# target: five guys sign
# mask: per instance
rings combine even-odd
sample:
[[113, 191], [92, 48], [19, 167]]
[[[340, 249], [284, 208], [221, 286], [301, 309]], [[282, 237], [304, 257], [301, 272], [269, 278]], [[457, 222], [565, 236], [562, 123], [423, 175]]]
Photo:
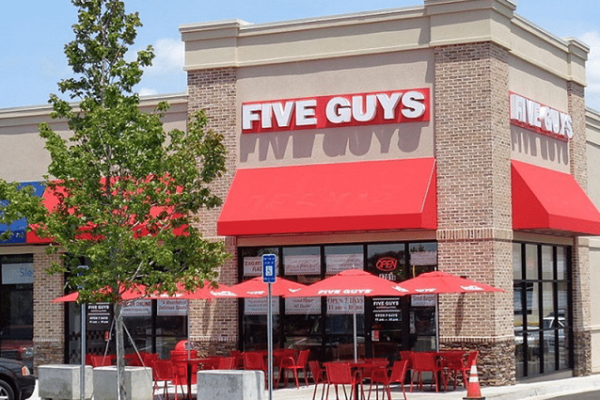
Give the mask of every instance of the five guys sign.
[[429, 121], [430, 96], [428, 87], [403, 91], [391, 91], [371, 93], [350, 94], [257, 102], [242, 103], [242, 134], [311, 129], [317, 129], [365, 125], [389, 124], [406, 122]]

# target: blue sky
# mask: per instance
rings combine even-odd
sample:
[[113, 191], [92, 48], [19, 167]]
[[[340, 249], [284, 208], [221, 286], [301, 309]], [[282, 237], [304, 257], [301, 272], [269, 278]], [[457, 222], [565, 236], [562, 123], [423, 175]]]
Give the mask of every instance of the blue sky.
[[[236, 18], [253, 23], [261, 23], [392, 8], [424, 5], [422, 0], [305, 0], [301, 1], [279, 0], [229, 0], [213, 1], [183, 0], [125, 0], [127, 12], [139, 11], [144, 26], [139, 31], [136, 49], [152, 44], [155, 48], [157, 56], [153, 67], [146, 71], [142, 82], [137, 89], [141, 94], [164, 94], [185, 92], [186, 79], [183, 70], [183, 48], [178, 29], [179, 25]], [[0, 15], [1, 52], [0, 57], [0, 108], [6, 108], [46, 104], [50, 93], [58, 93], [56, 82], [69, 76], [70, 71], [67, 65], [63, 51], [64, 44], [72, 40], [73, 34], [71, 27], [76, 20], [76, 9], [69, 0], [21, 0], [6, 2]], [[600, 2], [587, 0], [513, 0], [517, 5], [517, 13], [544, 29], [559, 37], [575, 37], [585, 42], [591, 49], [588, 61], [588, 85], [586, 96], [588, 106], [600, 111]]]

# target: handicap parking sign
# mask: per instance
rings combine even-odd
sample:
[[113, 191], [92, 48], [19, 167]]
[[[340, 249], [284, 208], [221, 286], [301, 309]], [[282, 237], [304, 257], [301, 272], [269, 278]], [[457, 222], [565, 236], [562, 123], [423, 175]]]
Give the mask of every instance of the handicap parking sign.
[[276, 256], [273, 254], [264, 254], [262, 257], [262, 274], [264, 283], [274, 283], [276, 279]]

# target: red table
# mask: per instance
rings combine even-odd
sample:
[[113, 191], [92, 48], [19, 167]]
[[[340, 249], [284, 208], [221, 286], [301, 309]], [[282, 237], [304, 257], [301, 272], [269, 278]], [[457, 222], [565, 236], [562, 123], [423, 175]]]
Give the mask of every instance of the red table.
[[[185, 364], [187, 388], [187, 400], [192, 398], [191, 392], [192, 384], [192, 380], [194, 375], [194, 371], [198, 370], [201, 365], [208, 360], [201, 358], [182, 358], [180, 359], [172, 359], [172, 361], [177, 367], [177, 364]], [[194, 370], [194, 366], [196, 367]]]

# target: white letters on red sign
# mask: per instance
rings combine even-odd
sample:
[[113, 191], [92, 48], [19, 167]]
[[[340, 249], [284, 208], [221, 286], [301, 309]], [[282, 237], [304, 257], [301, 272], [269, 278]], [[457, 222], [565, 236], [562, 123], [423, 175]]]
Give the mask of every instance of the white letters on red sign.
[[412, 89], [408, 91], [397, 91], [328, 96], [321, 96], [313, 98], [291, 99], [275, 101], [246, 103], [242, 104], [242, 133], [254, 133], [306, 129], [318, 129], [348, 126], [384, 124], [420, 121], [429, 121], [429, 89]]
[[547, 135], [566, 141], [573, 137], [573, 126], [571, 116], [567, 114], [541, 104], [514, 93], [510, 93], [510, 119], [513, 124]]

